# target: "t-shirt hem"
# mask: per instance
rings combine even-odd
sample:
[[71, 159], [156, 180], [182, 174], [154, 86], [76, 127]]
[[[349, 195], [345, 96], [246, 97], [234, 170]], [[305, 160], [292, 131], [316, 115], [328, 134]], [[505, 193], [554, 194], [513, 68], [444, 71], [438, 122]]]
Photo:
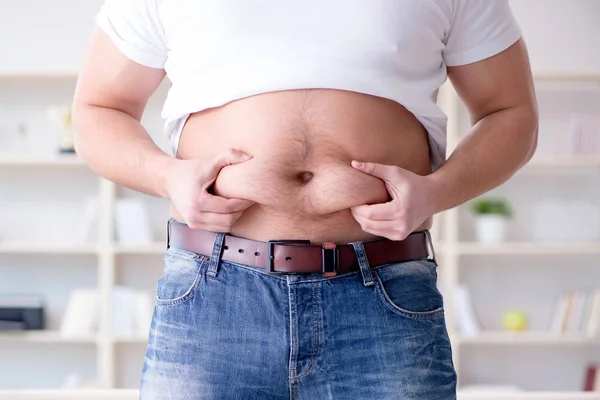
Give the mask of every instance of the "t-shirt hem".
[[471, 64], [491, 57], [500, 53], [508, 48], [515, 43], [521, 38], [522, 34], [520, 30], [516, 29], [491, 42], [486, 42], [472, 49], [458, 53], [452, 54], [444, 54], [444, 58], [446, 66], [455, 66]]

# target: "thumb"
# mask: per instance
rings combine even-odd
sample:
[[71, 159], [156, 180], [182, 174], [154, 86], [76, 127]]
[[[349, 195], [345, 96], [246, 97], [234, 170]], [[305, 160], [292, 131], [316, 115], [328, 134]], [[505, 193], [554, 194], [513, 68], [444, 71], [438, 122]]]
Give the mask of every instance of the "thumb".
[[230, 148], [230, 149], [222, 153], [217, 156], [209, 167], [209, 176], [214, 178], [218, 174], [221, 169], [229, 165], [233, 165], [247, 161], [253, 158], [252, 156], [248, 154], [236, 149]]
[[353, 160], [351, 166], [367, 174], [380, 178], [384, 180], [391, 180], [397, 175], [397, 171], [399, 167], [381, 164], [364, 162]]

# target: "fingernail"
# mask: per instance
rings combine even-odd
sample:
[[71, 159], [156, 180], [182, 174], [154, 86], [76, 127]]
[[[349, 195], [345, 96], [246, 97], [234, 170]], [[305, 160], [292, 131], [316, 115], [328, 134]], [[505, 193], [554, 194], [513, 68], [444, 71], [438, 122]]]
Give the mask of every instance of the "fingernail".
[[364, 167], [364, 163], [362, 162], [356, 161], [352, 161], [352, 166], [356, 168], [360, 168]]
[[242, 152], [240, 157], [241, 157], [242, 160], [246, 161], [251, 159], [252, 157], [252, 156], [246, 153], [244, 153]]

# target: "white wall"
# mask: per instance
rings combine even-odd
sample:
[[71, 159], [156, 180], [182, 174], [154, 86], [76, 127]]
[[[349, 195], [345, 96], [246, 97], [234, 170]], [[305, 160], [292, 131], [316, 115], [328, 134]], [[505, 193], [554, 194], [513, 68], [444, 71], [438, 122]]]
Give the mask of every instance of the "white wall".
[[596, 0], [510, 0], [511, 6], [516, 17], [520, 23], [530, 52], [531, 61], [533, 69], [550, 70], [600, 70], [600, 1]]
[[[72, 74], [79, 69], [90, 30], [102, 0], [0, 0], [0, 150], [15, 149], [17, 125], [25, 124], [35, 142], [35, 153], [54, 152], [56, 136], [48, 122], [45, 112], [47, 105], [69, 103], [75, 77], [61, 79], [11, 79], [1, 75]], [[491, 261], [468, 256], [460, 281], [475, 288], [474, 295], [481, 310], [485, 311], [482, 322], [486, 328], [499, 328], [498, 317], [506, 306], [529, 307], [533, 328], [544, 328], [552, 307], [547, 299], [567, 286], [577, 287], [589, 276], [597, 281], [597, 260], [588, 257], [575, 260], [508, 258]], [[510, 0], [528, 45], [533, 68], [540, 70], [600, 70], [600, 0]], [[573, 389], [580, 375], [578, 366], [585, 357], [598, 357], [598, 350], [568, 347], [557, 349], [542, 347], [527, 350], [517, 347], [474, 347], [463, 352], [464, 377], [467, 383], [483, 382], [510, 383], [517, 372], [532, 388]], [[0, 290], [25, 290], [30, 285], [21, 283], [24, 276], [36, 278], [35, 290], [42, 290], [44, 281], [54, 286], [50, 294], [50, 327], [56, 329], [64, 306], [66, 290], [75, 285], [95, 285], [95, 261], [87, 258], [51, 259], [13, 257], [0, 256]], [[47, 202], [64, 203], [62, 196], [74, 186], [81, 195], [95, 192], [93, 177], [85, 171], [72, 175], [63, 171], [54, 171], [31, 178], [31, 170], [17, 172], [5, 171], [0, 176], [0, 221], [7, 222], [0, 229], [0, 238], [22, 239], [26, 236], [12, 228], [14, 220], [25, 216], [25, 210], [15, 205], [16, 196], [44, 197]], [[15, 349], [3, 343], [0, 347], [0, 388], [29, 385], [28, 362], [41, 352], [41, 360], [33, 374], [41, 377], [46, 367], [59, 358], [65, 361], [44, 378], [37, 379], [36, 387], [56, 386], [71, 369], [83, 368], [86, 378], [94, 376], [95, 354], [88, 346], [36, 345], [21, 354], [22, 346]], [[118, 345], [119, 386], [136, 386], [143, 344]], [[151, 265], [160, 273], [160, 256], [139, 259], [119, 259], [118, 282], [135, 286], [139, 266]], [[521, 194], [523, 208], [518, 205], [521, 215], [527, 215], [529, 198], [535, 191], [552, 190], [552, 183], [537, 182], [534, 189], [522, 180], [515, 180], [508, 189]], [[159, 99], [164, 96], [164, 89], [152, 102], [145, 117], [145, 124], [166, 149], [165, 140], [160, 136]], [[39, 232], [53, 220], [66, 215], [73, 219], [78, 218], [75, 211], [51, 214], [38, 205]], [[470, 215], [462, 208], [461, 238], [469, 240], [473, 237]], [[153, 208], [157, 217], [155, 237], [162, 240], [163, 230], [161, 204]], [[564, 281], [555, 277], [564, 271], [563, 262], [573, 262], [573, 273]], [[520, 226], [511, 233], [514, 240], [526, 240], [531, 236]], [[568, 374], [556, 368], [549, 373], [540, 366], [559, 366], [567, 364]], [[36, 270], [52, 266], [60, 277]], [[531, 288], [536, 288], [538, 299], [533, 301], [527, 295]], [[22, 188], [14, 190], [15, 181], [21, 177]], [[137, 196], [128, 191], [121, 191], [120, 196]], [[14, 360], [10, 370], [2, 360]], [[70, 274], [68, 268], [82, 268], [75, 274]], [[153, 281], [145, 280], [143, 286], [150, 288]], [[59, 196], [46, 189], [53, 185]], [[552, 105], [547, 97], [541, 105]], [[69, 275], [73, 283], [60, 279]], [[515, 292], [507, 296], [506, 286]], [[63, 183], [56, 185], [53, 180], [57, 177]], [[3, 210], [12, 209], [12, 213], [1, 214]], [[588, 193], [600, 196], [597, 189]]]
[[84, 50], [94, 18], [103, 0], [0, 0], [0, 73], [10, 73], [23, 74], [40, 73], [44, 74], [76, 72], [80, 67]]

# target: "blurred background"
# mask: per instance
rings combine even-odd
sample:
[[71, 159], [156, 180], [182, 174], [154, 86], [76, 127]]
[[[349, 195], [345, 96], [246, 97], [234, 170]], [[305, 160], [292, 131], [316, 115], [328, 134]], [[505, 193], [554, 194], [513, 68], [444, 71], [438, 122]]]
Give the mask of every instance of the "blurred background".
[[[96, 177], [72, 152], [70, 105], [86, 42], [102, 0], [0, 0], [0, 390], [138, 388], [157, 279], [161, 276], [168, 202], [138, 194]], [[462, 393], [494, 393], [525, 392], [522, 396], [542, 392], [547, 396], [530, 398], [600, 399], [600, 331], [600, 0], [511, 0], [511, 4], [528, 43], [540, 107], [540, 141], [535, 159], [509, 182], [481, 198], [437, 216], [434, 237], [439, 265], [440, 287], [446, 298], [446, 314]], [[441, 91], [439, 101], [449, 117], [448, 128], [450, 151], [468, 128], [467, 113], [449, 84]], [[161, 105], [169, 86], [165, 81], [148, 106], [143, 122], [160, 147], [168, 152], [168, 143], [162, 134]]]

